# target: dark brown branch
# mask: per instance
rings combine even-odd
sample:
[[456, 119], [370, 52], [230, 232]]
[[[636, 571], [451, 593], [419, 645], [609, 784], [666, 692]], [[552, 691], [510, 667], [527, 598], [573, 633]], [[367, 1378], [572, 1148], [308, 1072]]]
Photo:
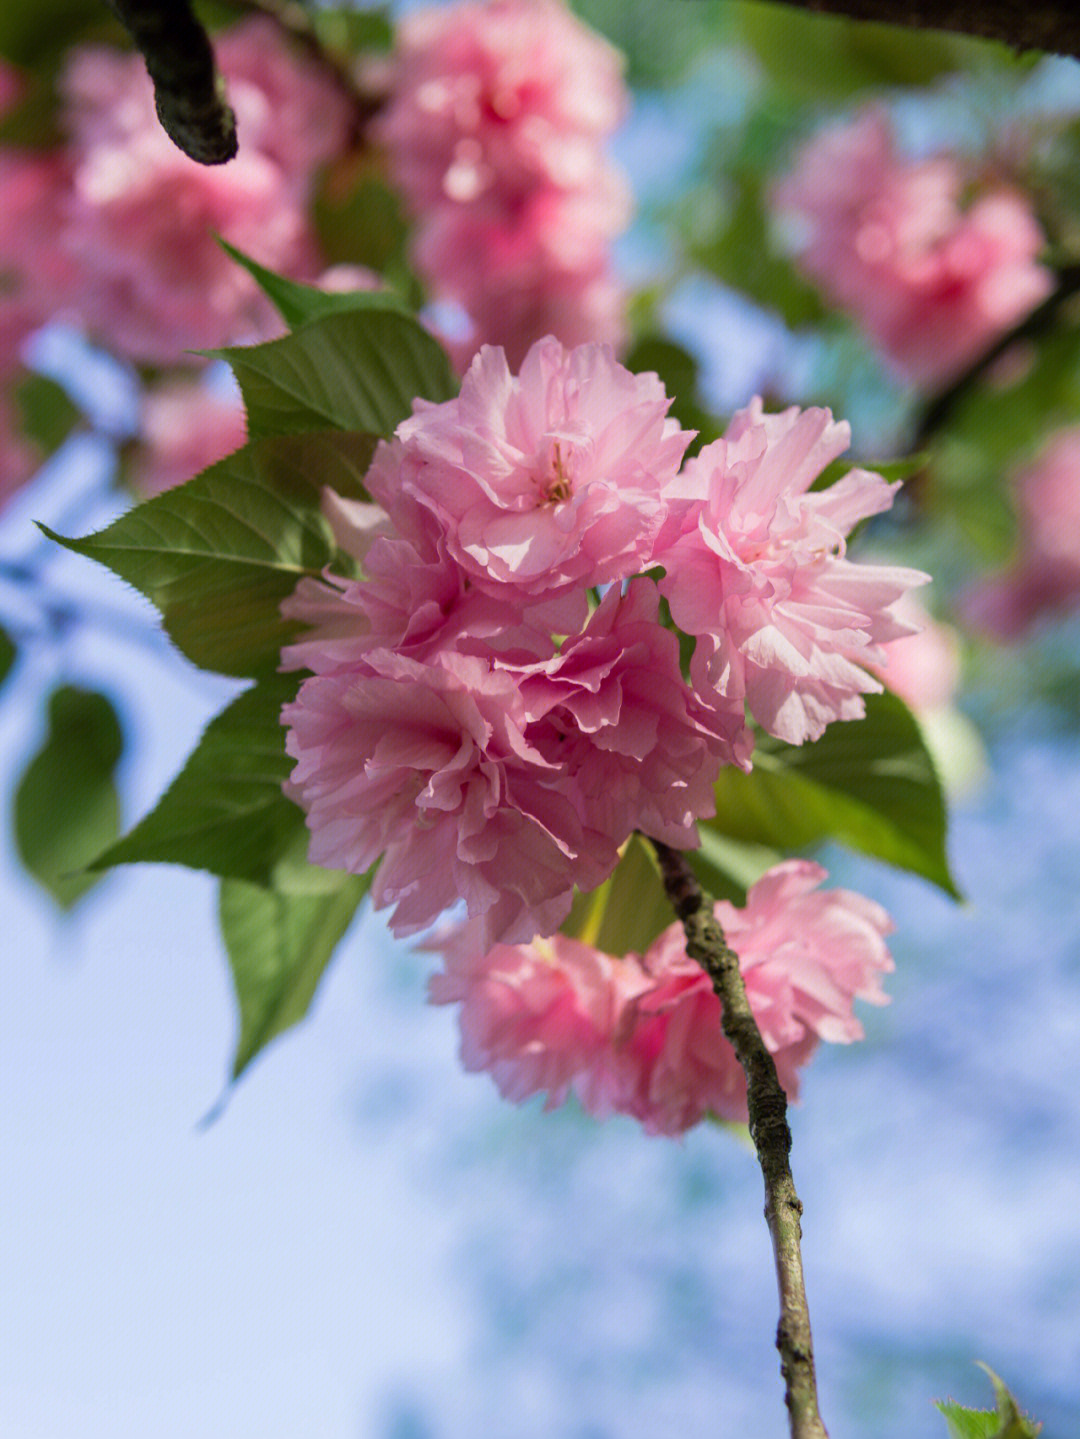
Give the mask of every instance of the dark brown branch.
[[811, 1332], [800, 1251], [802, 1206], [796, 1192], [789, 1162], [791, 1143], [786, 1096], [749, 1004], [737, 957], [727, 944], [710, 899], [704, 894], [684, 856], [658, 841], [650, 840], [657, 854], [666, 892], [685, 930], [687, 954], [707, 973], [722, 1007], [722, 1027], [747, 1077], [750, 1130], [765, 1183], [765, 1215], [772, 1240], [780, 1300], [780, 1315], [776, 1343], [779, 1350], [792, 1439], [827, 1439], [827, 1432], [819, 1414]]
[[224, 99], [224, 85], [218, 74], [209, 37], [191, 10], [189, 0], [107, 0], [141, 52], [154, 85], [155, 104], [159, 120], [172, 141], [191, 159], [206, 165], [225, 163], [237, 154], [236, 118]]
[[1073, 0], [1034, 0], [1029, 4], [1021, 4], [1016, 0], [783, 0], [792, 8], [839, 15], [859, 20], [924, 29], [938, 29], [1003, 42], [1019, 50], [1039, 50], [1080, 58], [1080, 9]]

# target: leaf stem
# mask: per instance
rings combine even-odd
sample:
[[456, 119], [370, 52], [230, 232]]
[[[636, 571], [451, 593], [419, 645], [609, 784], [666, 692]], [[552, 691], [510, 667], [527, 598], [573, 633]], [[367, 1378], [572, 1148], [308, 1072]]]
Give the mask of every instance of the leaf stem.
[[650, 839], [659, 861], [665, 891], [685, 930], [687, 954], [704, 969], [722, 1006], [722, 1029], [735, 1051], [747, 1079], [750, 1131], [765, 1184], [765, 1216], [772, 1240], [780, 1303], [776, 1343], [780, 1356], [792, 1439], [829, 1439], [819, 1413], [811, 1331], [800, 1248], [802, 1204], [797, 1195], [790, 1167], [791, 1134], [787, 1121], [787, 1099], [751, 1009], [736, 954], [727, 943], [710, 898], [704, 893], [684, 856], [658, 840]]

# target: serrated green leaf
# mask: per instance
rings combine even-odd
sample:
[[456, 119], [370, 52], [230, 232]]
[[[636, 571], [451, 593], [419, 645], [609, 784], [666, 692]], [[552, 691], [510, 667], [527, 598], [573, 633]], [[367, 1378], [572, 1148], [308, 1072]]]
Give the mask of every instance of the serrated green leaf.
[[999, 1376], [984, 1363], [976, 1361], [990, 1378], [994, 1388], [997, 1407], [995, 1412], [970, 1410], [952, 1401], [937, 1401], [936, 1406], [946, 1419], [950, 1439], [1037, 1439], [1042, 1427], [1022, 1414], [1009, 1390]]
[[231, 1071], [234, 1081], [269, 1042], [305, 1016], [332, 956], [370, 885], [371, 877], [334, 873], [335, 887], [324, 893], [292, 894], [238, 880], [223, 880], [220, 887], [219, 914], [240, 1013], [240, 1031]]
[[17, 649], [15, 643], [4, 629], [0, 626], [0, 686], [4, 682], [13, 667], [17, 654]]
[[266, 268], [219, 236], [218, 244], [239, 264], [248, 271], [277, 308], [285, 322], [293, 329], [325, 315], [361, 309], [390, 310], [407, 315], [413, 313], [401, 298], [384, 289], [370, 290], [331, 291], [293, 281]]
[[389, 437], [400, 422], [411, 414], [413, 399], [448, 400], [458, 390], [444, 350], [415, 320], [389, 306], [329, 314], [300, 326], [287, 336], [265, 344], [213, 352], [230, 362], [244, 397], [251, 436], [283, 435], [332, 428]]
[[14, 798], [14, 826], [16, 846], [23, 865], [63, 908], [69, 908], [100, 878], [84, 868], [118, 832], [120, 807], [113, 777], [123, 750], [124, 736], [113, 705], [104, 694], [64, 685], [53, 692], [49, 704], [49, 728], [46, 739], [20, 779]]
[[285, 752], [285, 732], [280, 719], [282, 706], [294, 697], [300, 676], [272, 674], [242, 694], [208, 725], [193, 753], [151, 812], [126, 835], [96, 857], [92, 869], [100, 870], [124, 863], [154, 862], [179, 864], [227, 877], [269, 885], [279, 862], [300, 842], [306, 842], [302, 810], [285, 796], [281, 787], [294, 765]]
[[65, 539], [42, 527], [47, 535], [77, 552], [100, 561], [147, 596], [161, 611], [165, 628], [182, 652], [200, 667], [242, 677], [254, 676], [277, 664], [282, 646], [297, 634], [299, 626], [280, 617], [279, 605], [303, 576], [317, 576], [337, 555], [332, 530], [318, 508], [324, 484], [351, 498], [364, 497], [362, 482], [375, 443], [369, 436], [326, 432], [254, 441], [188, 482], [133, 508], [101, 532], [82, 539]]
[[953, 897], [960, 897], [950, 874], [945, 850], [946, 812], [941, 786], [917, 722], [899, 697], [887, 693], [867, 696], [865, 720], [832, 724], [818, 741], [796, 747], [765, 737], [758, 743], [750, 775], [732, 766], [722, 769], [716, 786], [717, 816], [701, 828], [786, 852], [831, 840], [928, 878]]

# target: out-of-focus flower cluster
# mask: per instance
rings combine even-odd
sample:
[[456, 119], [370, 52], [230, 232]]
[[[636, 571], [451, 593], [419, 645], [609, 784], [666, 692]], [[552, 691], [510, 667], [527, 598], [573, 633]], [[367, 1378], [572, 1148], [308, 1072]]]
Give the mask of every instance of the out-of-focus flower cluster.
[[734, 418], [729, 432], [680, 469], [691, 435], [666, 416], [669, 400], [655, 374], [633, 375], [599, 344], [566, 349], [550, 337], [532, 347], [516, 377], [499, 349], [482, 348], [454, 401], [421, 403], [376, 455], [367, 480], [374, 507], [328, 499], [328, 516], [365, 577], [304, 582], [286, 608], [312, 631], [286, 653], [286, 663], [313, 671], [284, 715], [294, 767], [289, 790], [307, 812], [313, 862], [361, 873], [380, 861], [372, 892], [400, 934], [422, 929], [463, 899], [479, 950], [553, 933], [568, 913], [574, 888], [592, 890], [613, 872], [621, 847], [635, 829], [683, 849], [697, 844], [696, 821], [713, 813], [713, 784], [721, 764], [748, 766], [753, 742], [747, 712], [769, 732], [797, 744], [818, 736], [829, 722], [862, 714], [864, 694], [881, 688], [865, 666], [885, 663], [882, 645], [913, 631], [893, 612], [903, 593], [926, 577], [900, 567], [854, 564], [843, 552], [850, 527], [891, 504], [896, 486], [860, 469], [819, 493], [809, 487], [849, 442], [849, 428], [821, 409], [764, 415], [758, 401]]
[[1008, 570], [984, 580], [966, 596], [965, 613], [973, 625], [1005, 640], [1021, 637], [1040, 616], [1058, 614], [1080, 605], [1080, 427], [1071, 427], [1053, 435], [1033, 462], [1013, 478], [1012, 487], [1017, 516], [1018, 557]]
[[401, 21], [389, 104], [376, 129], [389, 154], [392, 171], [417, 221], [414, 256], [438, 297], [460, 303], [474, 324], [472, 349], [484, 342], [503, 346], [515, 367], [532, 341], [549, 332], [570, 346], [588, 340], [618, 344], [623, 332], [623, 295], [611, 269], [609, 246], [629, 217], [629, 196], [622, 178], [605, 157], [603, 144], [621, 120], [627, 105], [620, 54], [573, 16], [559, 0], [475, 0], [471, 3], [414, 12]]
[[853, 315], [901, 377], [929, 391], [945, 386], [1042, 300], [1052, 287], [1052, 274], [1036, 260], [1046, 240], [1025, 196], [1005, 186], [985, 187], [967, 202], [965, 192], [972, 180], [956, 160], [946, 155], [913, 162], [898, 155], [890, 121], [884, 112], [872, 108], [849, 121], [826, 127], [798, 152], [792, 173], [775, 187], [773, 199], [802, 268], [820, 287], [827, 300]]
[[[500, 944], [484, 954], [468, 924], [433, 945], [443, 954], [444, 970], [431, 978], [430, 993], [435, 1003], [459, 1003], [463, 1063], [469, 1071], [490, 1071], [504, 1097], [518, 1102], [543, 1092], [551, 1109], [573, 1093], [586, 1110], [601, 1117], [618, 1112], [636, 1117], [650, 1134], [679, 1134], [709, 1115], [740, 1122], [747, 1118], [745, 1077], [721, 1026], [721, 1006], [703, 969], [687, 956], [681, 925], [666, 928], [644, 953], [616, 958], [562, 934], [523, 945]], [[893, 927], [882, 907], [852, 891], [819, 889], [826, 871], [808, 860], [791, 860], [775, 866], [749, 890], [745, 909], [718, 902], [715, 913], [739, 961], [751, 1008], [788, 1096], [797, 1097], [799, 1071], [822, 1040], [844, 1043], [861, 1038], [864, 1030], [852, 1011], [855, 998], [885, 1004], [880, 977], [894, 968], [884, 940]]]

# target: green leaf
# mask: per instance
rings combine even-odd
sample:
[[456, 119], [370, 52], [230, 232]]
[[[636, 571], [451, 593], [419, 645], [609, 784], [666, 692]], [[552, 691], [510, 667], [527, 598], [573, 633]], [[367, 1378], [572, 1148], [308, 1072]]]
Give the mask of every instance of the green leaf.
[[388, 8], [374, 6], [361, 10], [324, 8], [320, 6], [309, 14], [309, 21], [322, 46], [330, 52], [352, 60], [363, 50], [389, 50], [393, 44], [394, 31]]
[[445, 352], [417, 321], [389, 306], [328, 314], [300, 326], [289, 335], [265, 344], [214, 352], [230, 362], [244, 396], [251, 436], [290, 434], [332, 428], [389, 437], [400, 422], [411, 414], [415, 397], [444, 402], [458, 390]]
[[721, 435], [723, 427], [717, 419], [705, 409], [701, 401], [699, 386], [699, 365], [695, 357], [682, 347], [663, 337], [648, 334], [638, 339], [625, 361], [627, 368], [638, 374], [651, 371], [657, 373], [672, 401], [668, 414], [684, 428], [699, 432], [688, 453], [692, 454]]
[[14, 798], [14, 826], [16, 846], [24, 867], [48, 890], [59, 905], [69, 909], [99, 878], [86, 871], [87, 864], [116, 835], [119, 825], [119, 803], [113, 776], [123, 750], [123, 734], [112, 703], [103, 694], [64, 685], [55, 690], [49, 701], [49, 732], [21, 778]]
[[574, 8], [584, 20], [612, 41], [626, 56], [629, 83], [635, 88], [660, 88], [676, 85], [728, 30], [727, 0], [668, 0], [658, 5], [655, 0], [575, 0]]
[[715, 899], [726, 899], [740, 906], [745, 904], [747, 891], [769, 868], [780, 862], [783, 856], [778, 850], [766, 846], [737, 840], [703, 824], [699, 826], [701, 842], [699, 849], [687, 851], [687, 857], [704, 889]]
[[970, 1410], [950, 1401], [938, 1401], [936, 1406], [946, 1419], [949, 1431], [949, 1439], [1036, 1439], [1042, 1428], [1041, 1424], [1035, 1423], [1022, 1414], [1004, 1382], [986, 1365], [979, 1360], [979, 1365], [989, 1376], [994, 1388], [997, 1407], [995, 1412]]
[[326, 967], [369, 887], [372, 877], [333, 873], [334, 887], [323, 893], [293, 894], [237, 880], [223, 880], [220, 887], [219, 916], [231, 967], [240, 1015], [240, 1031], [231, 1072], [235, 1081], [263, 1047], [306, 1015]]
[[183, 653], [200, 667], [242, 677], [256, 675], [277, 664], [281, 648], [301, 627], [280, 617], [279, 605], [303, 576], [318, 576], [338, 555], [331, 528], [318, 509], [323, 484], [352, 499], [364, 496], [362, 482], [374, 446], [371, 437], [333, 432], [255, 441], [205, 471], [195, 479], [130, 510], [105, 529], [84, 539], [64, 539], [43, 526], [44, 533], [75, 551], [103, 563], [147, 596], [160, 609], [167, 632]]
[[124, 34], [100, 0], [36, 0], [35, 4], [6, 3], [0, 6], [0, 55], [17, 64], [29, 67], [39, 66], [57, 60], [63, 51], [87, 33], [95, 33], [104, 26], [111, 39]]
[[4, 629], [0, 626], [0, 685], [3, 684], [14, 665], [17, 655], [17, 649], [15, 643]]
[[384, 289], [370, 290], [330, 291], [293, 281], [266, 268], [220, 237], [217, 242], [235, 261], [248, 271], [274, 304], [285, 321], [293, 329], [328, 314], [342, 313], [358, 309], [390, 310], [412, 316], [412, 311], [398, 296]]
[[80, 418], [80, 411], [60, 384], [44, 375], [30, 373], [17, 385], [15, 396], [19, 409], [20, 429], [46, 453], [50, 453], [60, 445]]
[[953, 897], [960, 897], [949, 871], [945, 848], [946, 814], [941, 785], [917, 722], [899, 697], [887, 693], [867, 696], [865, 720], [831, 724], [819, 741], [797, 747], [765, 737], [758, 743], [750, 775], [732, 766], [722, 769], [716, 786], [717, 816], [701, 828], [786, 852], [832, 840], [926, 877]]
[[577, 894], [570, 913], [561, 931], [618, 958], [633, 951], [640, 954], [675, 917], [666, 895], [651, 846], [640, 836], [633, 834], [624, 847], [619, 863], [610, 879], [589, 894]]
[[407, 244], [409, 227], [403, 211], [401, 197], [388, 186], [372, 158], [359, 157], [332, 172], [316, 197], [312, 213], [320, 248], [329, 264], [348, 263], [364, 265], [381, 274], [393, 275], [407, 272]]
[[242, 694], [208, 725], [193, 753], [153, 809], [129, 833], [96, 857], [92, 868], [99, 870], [123, 863], [154, 862], [179, 864], [229, 878], [269, 885], [277, 864], [299, 842], [307, 844], [302, 812], [281, 790], [294, 764], [285, 751], [285, 732], [280, 719], [282, 706], [294, 697], [301, 676], [273, 674]]

